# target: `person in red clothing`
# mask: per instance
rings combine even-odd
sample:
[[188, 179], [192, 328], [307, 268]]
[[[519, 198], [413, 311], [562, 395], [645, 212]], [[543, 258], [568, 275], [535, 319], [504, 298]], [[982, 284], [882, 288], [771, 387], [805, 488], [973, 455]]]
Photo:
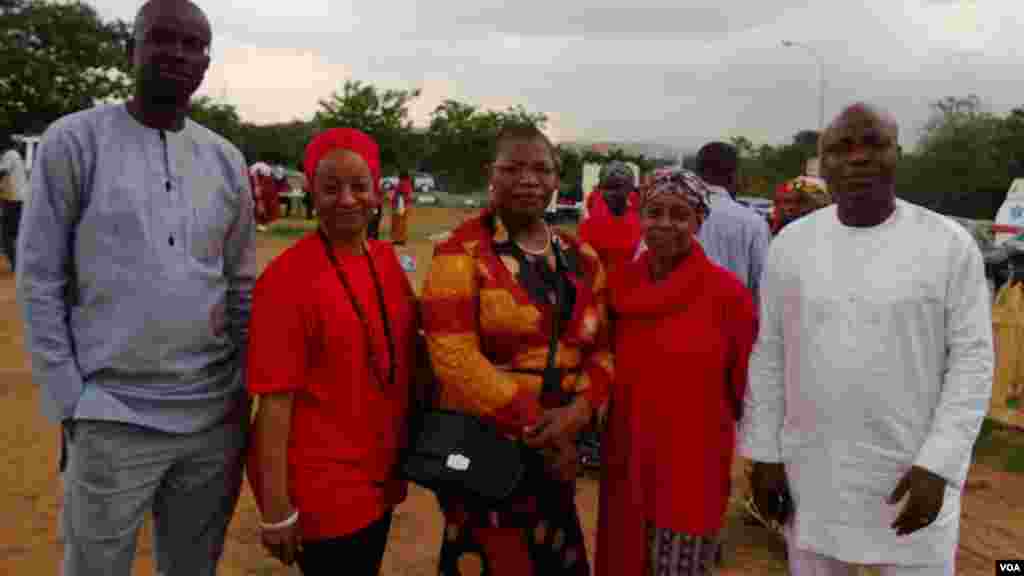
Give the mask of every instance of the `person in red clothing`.
[[398, 184], [392, 195], [392, 222], [390, 236], [394, 245], [404, 246], [408, 239], [408, 224], [411, 206], [413, 190], [412, 180], [408, 172], [403, 171], [400, 176]]
[[[422, 296], [423, 325], [443, 408], [475, 416], [509, 436], [522, 439], [530, 449], [525, 457], [532, 464], [520, 492], [497, 505], [486, 505], [460, 494], [443, 494], [439, 501], [446, 520], [438, 565], [442, 576], [590, 576], [590, 566], [576, 504], [577, 434], [590, 427], [595, 414], [602, 414], [615, 367], [610, 353], [604, 270], [595, 251], [566, 232], [547, 226], [543, 215], [558, 187], [558, 157], [549, 139], [535, 127], [514, 125], [504, 128], [496, 138], [489, 174], [491, 205], [478, 216], [466, 221], [436, 247]], [[553, 340], [557, 349], [551, 359], [554, 378], [544, 378]]]
[[581, 240], [591, 245], [606, 264], [631, 254], [637, 248], [641, 234], [635, 186], [635, 178], [632, 168], [623, 162], [614, 161], [603, 167], [598, 187], [587, 198], [587, 218], [580, 224], [579, 235]]
[[304, 164], [320, 219], [319, 230], [303, 238], [273, 261], [257, 281], [249, 333], [248, 390], [259, 398], [250, 451], [249, 476], [263, 519], [261, 524], [263, 544], [274, 557], [289, 565], [296, 561], [306, 576], [342, 572], [353, 575], [375, 575], [379, 572], [394, 507], [405, 498], [406, 484], [397, 477], [399, 452], [404, 448], [417, 323], [413, 290], [390, 244], [365, 239], [366, 229], [379, 177], [378, 145], [364, 133], [350, 129], [333, 129], [319, 135], [308, 145]]
[[291, 204], [286, 195], [290, 192], [291, 188], [287, 178], [287, 174], [283, 166], [275, 166], [273, 169], [273, 191], [275, 204], [278, 206], [277, 211], [272, 215], [273, 219], [281, 218], [281, 204], [284, 204], [285, 208], [284, 217], [291, 217]]
[[788, 224], [816, 210], [831, 204], [832, 200], [825, 182], [819, 178], [800, 176], [782, 183], [777, 187], [775, 195], [771, 226], [773, 235], [777, 234]]
[[713, 574], [720, 547], [719, 535], [729, 498], [735, 431], [746, 387], [748, 358], [757, 332], [752, 296], [735, 275], [711, 262], [694, 237], [709, 210], [706, 185], [692, 172], [679, 170], [660, 175], [642, 194], [640, 213], [646, 250], [616, 267], [609, 275], [610, 307], [616, 315], [614, 330], [616, 374], [606, 432], [596, 564], [598, 575]]
[[272, 168], [267, 164], [263, 162], [256, 162], [249, 168], [249, 179], [254, 201], [255, 214], [257, 223], [257, 229], [261, 231], [265, 231], [270, 217], [267, 199], [270, 193], [268, 190], [272, 187]]

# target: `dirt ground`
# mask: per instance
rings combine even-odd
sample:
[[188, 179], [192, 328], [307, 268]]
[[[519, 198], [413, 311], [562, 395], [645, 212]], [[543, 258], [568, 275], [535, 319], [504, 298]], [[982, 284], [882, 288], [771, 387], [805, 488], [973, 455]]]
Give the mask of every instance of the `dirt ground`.
[[[0, 574], [55, 574], [62, 554], [56, 524], [59, 488], [56, 470], [58, 429], [39, 415], [37, 389], [32, 386], [20, 319], [15, 302], [14, 277], [4, 260], [0, 265], [0, 415], [0, 445], [3, 449], [0, 459], [6, 479], [0, 486]], [[975, 464], [966, 494], [957, 574], [991, 575], [995, 559], [1024, 558], [1024, 477], [996, 470], [984, 464]], [[382, 573], [388, 576], [434, 575], [442, 521], [434, 498], [428, 493], [413, 486], [408, 500], [397, 509]], [[231, 528], [220, 571], [223, 576], [299, 574], [297, 569], [287, 569], [265, 555], [259, 543], [258, 516], [252, 497], [246, 486]], [[785, 574], [783, 545], [766, 530], [744, 524], [736, 504], [729, 515], [725, 574]], [[412, 278], [419, 287], [429, 265], [431, 249], [428, 234], [452, 227], [471, 213], [433, 208], [418, 208], [412, 215], [410, 244], [404, 252], [415, 256], [418, 266]], [[578, 501], [591, 552], [596, 522], [598, 483], [594, 477], [584, 477], [579, 483]], [[261, 267], [297, 238], [263, 234], [257, 238]], [[151, 537], [147, 528], [140, 539], [135, 575], [153, 574]]]

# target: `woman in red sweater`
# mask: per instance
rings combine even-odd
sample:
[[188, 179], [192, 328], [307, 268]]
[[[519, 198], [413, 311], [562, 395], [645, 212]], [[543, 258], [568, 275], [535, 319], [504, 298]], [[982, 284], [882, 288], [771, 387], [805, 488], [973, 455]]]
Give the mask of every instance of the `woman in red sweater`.
[[646, 251], [614, 268], [609, 279], [611, 308], [616, 317], [614, 343], [617, 376], [613, 387], [605, 449], [597, 557], [598, 574], [712, 574], [720, 546], [719, 537], [730, 492], [730, 475], [736, 423], [745, 390], [748, 357], [756, 335], [756, 318], [750, 293], [732, 273], [710, 262], [694, 237], [708, 211], [707, 187], [692, 171], [676, 170], [662, 174], [642, 193], [640, 213]]
[[306, 150], [305, 168], [320, 219], [319, 229], [298, 241], [269, 265], [256, 284], [249, 334], [248, 390], [260, 398], [250, 450], [249, 476], [262, 516], [261, 528], [264, 547], [285, 564], [297, 562], [306, 576], [321, 574], [376, 575], [379, 571], [394, 507], [404, 499], [406, 486], [396, 474], [399, 452], [404, 446], [412, 360], [417, 326], [413, 291], [391, 244], [366, 239], [366, 229], [379, 181], [379, 155], [376, 143], [368, 135], [352, 129], [334, 129], [318, 135]]

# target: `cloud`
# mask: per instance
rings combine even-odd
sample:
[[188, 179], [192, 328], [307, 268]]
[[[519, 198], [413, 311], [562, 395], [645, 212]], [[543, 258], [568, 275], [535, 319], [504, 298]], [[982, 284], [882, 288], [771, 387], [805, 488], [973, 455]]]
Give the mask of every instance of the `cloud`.
[[[818, 125], [818, 68], [814, 57], [805, 50], [781, 48], [784, 38], [812, 45], [826, 65], [826, 118], [858, 98], [889, 108], [902, 123], [901, 142], [909, 146], [929, 114], [928, 103], [943, 96], [976, 93], [997, 113], [1021, 104], [1024, 87], [1019, 79], [1021, 21], [1024, 5], [1020, 0], [951, 1], [901, 0], [751, 2], [747, 0], [618, 0], [519, 0], [480, 0], [473, 2], [307, 0], [239, 5], [222, 0], [199, 0], [214, 24], [214, 64], [202, 91], [236, 104], [245, 120], [265, 122], [310, 116], [323, 99], [350, 77], [384, 88], [422, 88], [422, 96], [412, 104], [411, 116], [423, 125], [436, 105], [449, 98], [493, 109], [516, 105], [549, 115], [549, 131], [555, 139], [655, 141], [694, 149], [706, 140], [744, 134], [758, 144], [786, 142], [798, 131]], [[103, 16], [130, 19], [141, 0], [99, 0], [97, 6]]]
[[480, 0], [471, 3], [453, 2], [426, 4], [430, 8], [418, 10], [418, 24], [450, 30], [455, 22], [460, 30], [494, 31], [502, 34], [526, 37], [584, 37], [588, 39], [639, 39], [656, 37], [713, 39], [773, 21], [789, 9], [807, 6], [808, 0], [780, 0], [772, 2], [750, 2], [746, 0], [638, 0], [631, 2], [608, 0], [571, 1], [525, 0], [510, 3], [504, 0]]
[[286, 122], [299, 118], [310, 118], [318, 107], [318, 101], [341, 87], [351, 75], [350, 69], [343, 64], [331, 63], [321, 55], [307, 50], [280, 48], [266, 48], [243, 44], [222, 44], [214, 54], [214, 59], [200, 92], [235, 104], [241, 111], [244, 119], [256, 123]]

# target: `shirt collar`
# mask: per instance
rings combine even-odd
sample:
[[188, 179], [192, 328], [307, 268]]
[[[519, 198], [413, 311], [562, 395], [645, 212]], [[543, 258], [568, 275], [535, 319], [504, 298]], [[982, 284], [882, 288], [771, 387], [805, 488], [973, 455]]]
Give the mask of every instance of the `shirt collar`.
[[727, 189], [723, 187], [709, 184], [708, 186], [710, 193], [711, 198], [714, 199], [724, 198], [731, 199], [731, 196]]

